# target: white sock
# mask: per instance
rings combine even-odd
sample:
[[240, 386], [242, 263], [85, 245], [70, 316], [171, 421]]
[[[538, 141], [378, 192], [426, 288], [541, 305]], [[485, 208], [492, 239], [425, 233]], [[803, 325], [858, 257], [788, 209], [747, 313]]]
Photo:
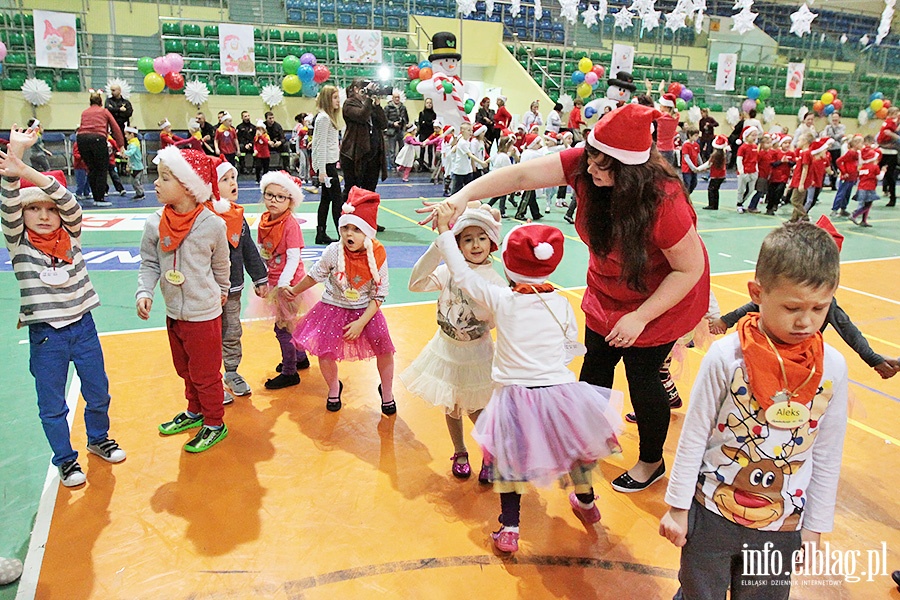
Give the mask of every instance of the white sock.
[[504, 526], [506, 525], [502, 526], [499, 532], [508, 532], [519, 533], [519, 527], [517, 526], [514, 527], [510, 526]]
[[576, 501], [579, 507], [586, 510], [589, 510], [594, 507], [594, 501], [592, 501], [588, 504], [586, 504], [577, 499], [577, 497], [576, 496]]

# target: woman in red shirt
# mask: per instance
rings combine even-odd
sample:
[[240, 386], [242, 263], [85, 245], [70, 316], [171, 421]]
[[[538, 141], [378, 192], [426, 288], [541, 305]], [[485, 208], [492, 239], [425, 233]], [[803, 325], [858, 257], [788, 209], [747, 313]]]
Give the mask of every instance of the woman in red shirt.
[[669, 399], [657, 372], [677, 339], [693, 329], [705, 315], [709, 302], [709, 261], [696, 229], [696, 216], [678, 175], [652, 147], [650, 124], [661, 115], [652, 108], [630, 103], [607, 114], [592, 129], [585, 148], [574, 148], [494, 171], [470, 183], [447, 201], [460, 216], [469, 201], [525, 190], [571, 185], [577, 199], [576, 230], [590, 250], [586, 292], [581, 303], [586, 319], [585, 343], [587, 350], [580, 379], [599, 386], [612, 388], [615, 366], [623, 358], [640, 437], [640, 458], [636, 465], [612, 482], [614, 489], [624, 492], [642, 491], [665, 474], [662, 452], [670, 419]]
[[107, 179], [109, 155], [107, 144], [107, 137], [110, 133], [120, 148], [125, 145], [122, 133], [112, 114], [102, 106], [102, 99], [99, 93], [91, 93], [89, 107], [82, 112], [80, 125], [76, 133], [76, 142], [88, 171], [88, 178], [95, 206], [112, 206], [112, 203], [105, 201], [105, 196], [108, 190]]

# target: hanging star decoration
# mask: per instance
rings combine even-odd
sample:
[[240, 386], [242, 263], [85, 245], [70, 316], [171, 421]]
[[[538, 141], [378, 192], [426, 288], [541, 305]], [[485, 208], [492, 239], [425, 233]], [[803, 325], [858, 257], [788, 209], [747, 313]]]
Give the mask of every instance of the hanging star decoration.
[[534, 17], [536, 21], [542, 19], [543, 14], [543, 10], [541, 0], [534, 0]]
[[571, 26], [577, 22], [578, 14], [578, 0], [558, 0], [561, 7], [561, 16], [567, 20]]
[[755, 0], [737, 0], [733, 6], [733, 10], [741, 10], [748, 9], [752, 8], [753, 2]]
[[520, 8], [521, 0], [511, 0], [511, 13], [513, 17], [514, 17], [518, 16], [520, 12]]
[[688, 15], [676, 7], [674, 10], [665, 16], [666, 22], [665, 28], [673, 31], [686, 27], [685, 21]]
[[467, 17], [473, 13], [476, 9], [476, 0], [457, 0], [457, 10], [463, 17]]
[[807, 33], [810, 33], [810, 27], [812, 22], [818, 15], [810, 11], [807, 4], [805, 2], [798, 10], [790, 15], [792, 25], [790, 29], [790, 33], [793, 33], [800, 37]]
[[608, 0], [599, 0], [597, 6], [598, 15], [597, 16], [600, 23], [602, 23], [608, 13]]
[[589, 3], [587, 8], [582, 12], [581, 17], [583, 21], [585, 26], [589, 29], [594, 26], [597, 25], [599, 12], [593, 5]]
[[746, 33], [754, 28], [754, 21], [758, 14], [753, 12], [750, 9], [746, 8], [732, 17], [733, 21], [732, 30], [740, 34]]
[[704, 9], [700, 9], [695, 13], [694, 20], [694, 27], [696, 35], [700, 35], [702, 31], [703, 25], [704, 13]]
[[859, 38], [859, 43], [864, 46], [868, 45], [870, 41], [870, 37], [866, 34]]
[[875, 43], [879, 45], [888, 34], [890, 31], [891, 24], [893, 19], [894, 11], [896, 0], [885, 0], [885, 7], [881, 16], [881, 20], [877, 32]]
[[494, 11], [494, 0], [485, 0], [486, 9], [485, 7], [485, 9], [487, 17], [491, 17]]
[[661, 11], [651, 10], [641, 15], [642, 23], [642, 30], [647, 31], [652, 31], [659, 25], [660, 21]]
[[614, 15], [615, 27], [624, 30], [632, 26], [632, 20], [634, 15], [626, 6], [622, 6], [618, 12]]

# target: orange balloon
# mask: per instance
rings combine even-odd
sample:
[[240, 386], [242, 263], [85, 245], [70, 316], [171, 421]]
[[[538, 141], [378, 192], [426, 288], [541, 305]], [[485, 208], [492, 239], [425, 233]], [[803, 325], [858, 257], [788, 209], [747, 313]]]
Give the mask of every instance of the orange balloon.
[[876, 117], [879, 119], [885, 119], [887, 115], [888, 112], [887, 108], [882, 107], [881, 109], [876, 112]]
[[817, 112], [822, 112], [823, 108], [824, 110], [824, 105], [822, 101], [818, 100], [816, 100], [813, 104], [813, 111], [819, 113]]
[[433, 70], [428, 67], [419, 70], [419, 79], [425, 81], [423, 80], [428, 80], [432, 78], [433, 74]]

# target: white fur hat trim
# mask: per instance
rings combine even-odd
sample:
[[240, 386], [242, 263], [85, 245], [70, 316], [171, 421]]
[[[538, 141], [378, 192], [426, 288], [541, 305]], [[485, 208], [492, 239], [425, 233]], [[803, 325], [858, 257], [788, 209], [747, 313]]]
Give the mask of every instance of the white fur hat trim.
[[533, 252], [536, 258], [542, 261], [548, 260], [553, 257], [554, 251], [552, 245], [546, 242], [541, 242], [534, 248]]
[[303, 201], [304, 195], [301, 188], [292, 177], [283, 171], [270, 171], [263, 175], [260, 181], [260, 191], [265, 192], [267, 186], [271, 184], [276, 184], [286, 189], [292, 198], [292, 206], [296, 206]]
[[163, 163], [171, 170], [174, 175], [198, 202], [205, 202], [213, 197], [212, 186], [204, 181], [183, 156], [180, 149], [174, 145], [159, 150], [153, 161], [156, 165]]
[[159, 125], [160, 129], [164, 129], [172, 126], [169, 120], [167, 119], [166, 119]]

